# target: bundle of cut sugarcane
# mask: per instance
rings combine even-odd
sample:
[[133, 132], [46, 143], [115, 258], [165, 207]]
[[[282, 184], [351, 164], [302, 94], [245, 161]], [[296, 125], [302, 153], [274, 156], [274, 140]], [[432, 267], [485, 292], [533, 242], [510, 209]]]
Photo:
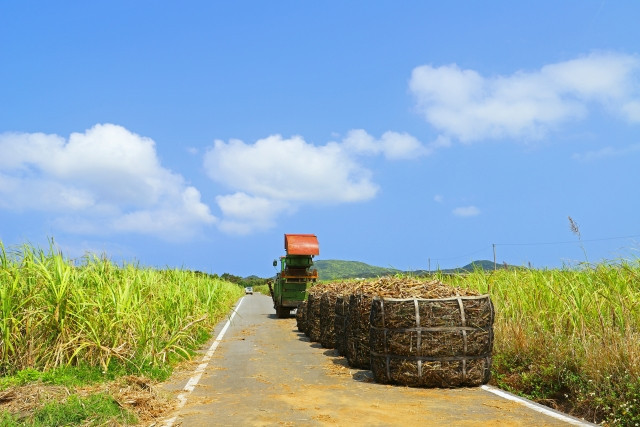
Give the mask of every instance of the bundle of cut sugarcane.
[[344, 353], [350, 366], [357, 368], [370, 369], [370, 358], [369, 335], [371, 302], [374, 296], [403, 297], [414, 294], [424, 294], [428, 289], [432, 292], [451, 292], [451, 288], [437, 281], [428, 282], [408, 277], [382, 277], [376, 280], [356, 282], [351, 289], [348, 306], [348, 313], [345, 324], [345, 344]]
[[328, 290], [322, 294], [320, 302], [320, 310], [322, 314], [320, 322], [321, 333], [320, 334], [320, 342], [323, 348], [331, 349], [336, 347], [336, 336], [334, 327], [335, 319], [335, 302], [338, 295], [332, 290]]
[[336, 298], [335, 309], [334, 329], [336, 340], [336, 347], [338, 354], [344, 356], [346, 353], [346, 320], [349, 303], [349, 295], [338, 295]]
[[399, 298], [377, 297], [372, 301], [370, 321], [371, 368], [377, 382], [416, 386], [439, 387], [476, 386], [485, 383], [489, 380], [493, 339], [494, 310], [489, 295], [475, 295], [463, 296], [459, 289], [449, 288], [434, 284], [434, 289], [425, 289], [429, 298]]
[[364, 369], [369, 369], [370, 365], [369, 330], [370, 322], [369, 317], [373, 296], [365, 294], [360, 293], [350, 295], [349, 300], [349, 306], [346, 324], [346, 334], [345, 355], [350, 366], [355, 368]]
[[306, 319], [305, 312], [307, 304], [307, 301], [305, 301], [300, 305], [298, 306], [296, 314], [296, 321], [297, 327], [300, 332], [306, 333]]
[[[328, 291], [338, 294], [338, 289], [345, 288], [344, 283], [318, 283], [309, 288], [307, 292], [308, 295], [305, 307], [302, 312], [302, 324], [304, 329], [304, 333], [313, 341], [317, 342], [320, 340], [321, 332], [320, 322], [321, 318], [321, 311], [320, 305], [322, 294]], [[314, 330], [312, 333], [312, 327]]]
[[432, 299], [449, 297], [454, 296], [464, 296], [479, 295], [475, 291], [449, 286], [437, 280], [431, 280], [429, 281], [411, 277], [385, 276], [372, 281], [367, 281], [359, 282], [351, 293], [358, 293], [381, 297], [398, 298], [423, 298]]
[[320, 304], [322, 293], [317, 290], [308, 292], [307, 311], [306, 334], [312, 342], [318, 342], [320, 338], [320, 321], [321, 317]]

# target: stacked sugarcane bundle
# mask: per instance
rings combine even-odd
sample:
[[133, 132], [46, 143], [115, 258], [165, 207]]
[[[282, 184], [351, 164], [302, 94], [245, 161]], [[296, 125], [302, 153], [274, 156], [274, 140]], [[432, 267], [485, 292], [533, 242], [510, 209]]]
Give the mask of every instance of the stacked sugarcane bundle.
[[320, 321], [321, 317], [320, 304], [322, 293], [319, 288], [317, 289], [312, 288], [308, 294], [306, 316], [307, 316], [306, 327], [306, 334], [312, 342], [318, 342], [320, 339]]
[[407, 288], [398, 293], [401, 298], [390, 298], [386, 296], [378, 296], [372, 301], [370, 335], [371, 357], [371, 368], [377, 382], [415, 386], [438, 387], [476, 386], [489, 381], [493, 340], [494, 311], [489, 295], [480, 295], [432, 282], [421, 289], [415, 288], [411, 291]]
[[324, 308], [321, 306], [322, 296], [326, 293], [337, 295], [339, 293], [338, 290], [342, 287], [342, 283], [319, 283], [310, 288], [308, 291], [307, 305], [305, 311], [306, 320], [305, 324], [306, 330], [306, 334], [312, 342], [320, 342], [323, 332], [323, 326], [321, 323], [323, 317], [334, 311], [333, 306], [330, 307], [326, 306], [326, 301]]
[[296, 313], [296, 322], [298, 331], [303, 332], [301, 333], [306, 333], [306, 313], [305, 313], [307, 305], [307, 301], [305, 301], [300, 305], [298, 307]]
[[336, 347], [338, 354], [343, 356], [346, 355], [346, 323], [349, 304], [349, 295], [338, 295], [336, 298], [334, 313], [334, 329], [336, 340]]
[[373, 297], [371, 294], [358, 293], [350, 295], [349, 300], [349, 305], [345, 330], [345, 355], [350, 366], [355, 368], [366, 369], [370, 369], [370, 351], [369, 344], [370, 310]]
[[438, 387], [472, 386], [486, 383], [489, 378], [493, 340], [493, 306], [488, 295], [449, 286], [436, 280], [427, 281], [409, 277], [385, 277], [370, 281], [327, 283], [319, 284], [310, 289], [306, 306], [302, 306], [299, 323], [312, 341], [319, 342], [326, 348], [336, 347], [353, 368], [372, 370], [377, 382], [415, 386]]
[[320, 327], [321, 331], [320, 336], [320, 342], [323, 348], [331, 349], [336, 347], [336, 335], [334, 327], [335, 325], [335, 306], [337, 297], [337, 293], [333, 290], [328, 290], [323, 293], [320, 300], [320, 310], [322, 314], [320, 321]]
[[344, 354], [350, 366], [355, 368], [364, 369], [370, 369], [370, 356], [369, 335], [371, 306], [374, 296], [394, 296], [406, 291], [410, 288], [421, 288], [425, 282], [414, 279], [394, 277], [383, 277], [373, 281], [355, 282], [350, 289], [351, 293], [348, 299], [348, 306], [345, 327], [345, 349]]

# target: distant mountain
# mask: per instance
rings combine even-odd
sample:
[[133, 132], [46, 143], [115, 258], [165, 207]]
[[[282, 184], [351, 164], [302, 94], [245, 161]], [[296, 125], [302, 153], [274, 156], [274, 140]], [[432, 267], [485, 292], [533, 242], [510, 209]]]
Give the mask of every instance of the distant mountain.
[[[404, 271], [396, 269], [373, 266], [362, 262], [354, 261], [330, 260], [318, 260], [314, 262], [314, 267], [318, 270], [319, 280], [333, 280], [355, 278], [372, 278], [403, 273], [401, 274], [424, 275], [436, 272], [434, 271], [422, 270]], [[444, 269], [439, 271], [443, 273], [453, 273], [468, 272], [476, 270], [494, 270], [494, 265], [493, 261], [485, 260], [477, 260], [462, 267], [451, 269]], [[496, 268], [505, 268], [504, 264], [498, 264]], [[507, 267], [513, 268], [514, 266], [508, 265]]]
[[[472, 271], [477, 269], [484, 270], [493, 270], [494, 268], [494, 262], [487, 260], [476, 260], [471, 263], [466, 265], [463, 267], [453, 270]], [[505, 268], [504, 264], [496, 264], [495, 268]], [[508, 267], [514, 267], [513, 265]]]
[[355, 261], [329, 260], [319, 260], [314, 262], [314, 267], [318, 270], [319, 280], [330, 280], [354, 278], [372, 278], [400, 273], [402, 271], [393, 269], [374, 266], [361, 262]]

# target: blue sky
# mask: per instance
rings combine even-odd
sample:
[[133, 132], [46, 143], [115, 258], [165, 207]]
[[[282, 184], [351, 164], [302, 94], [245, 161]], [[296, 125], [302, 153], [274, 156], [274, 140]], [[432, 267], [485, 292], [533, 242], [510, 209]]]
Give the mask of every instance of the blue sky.
[[[1, 2], [0, 7], [0, 240], [9, 248], [26, 242], [45, 247], [51, 237], [67, 256], [76, 258], [88, 251], [151, 266], [181, 267], [216, 273], [273, 276], [272, 260], [283, 253], [283, 233], [317, 233], [321, 259], [355, 260], [402, 269], [450, 268], [478, 259], [493, 259], [494, 243], [498, 262], [545, 267], [636, 256], [640, 247], [640, 54], [640, 2], [583, 0], [558, 2], [392, 1], [82, 2]], [[580, 239], [569, 230], [569, 215], [580, 225]]]

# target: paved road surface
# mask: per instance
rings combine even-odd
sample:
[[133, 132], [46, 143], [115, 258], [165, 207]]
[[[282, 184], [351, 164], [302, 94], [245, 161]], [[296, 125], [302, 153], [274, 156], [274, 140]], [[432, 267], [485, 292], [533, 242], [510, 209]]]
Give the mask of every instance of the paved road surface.
[[[296, 330], [295, 319], [277, 319], [269, 296], [254, 294], [245, 297], [223, 338], [193, 392], [186, 394], [186, 404], [176, 413], [173, 425], [192, 426], [222, 425], [235, 426], [293, 426], [302, 425], [391, 426], [395, 425], [454, 426], [496, 425], [507, 426], [548, 426], [571, 425], [564, 421], [534, 410], [516, 401], [510, 401], [480, 388], [448, 389], [421, 389], [382, 385], [371, 382], [371, 371], [350, 369], [343, 358], [337, 357], [334, 351], [321, 348]], [[174, 391], [184, 387], [189, 375], [172, 383]], [[214, 336], [222, 329], [223, 321]]]

